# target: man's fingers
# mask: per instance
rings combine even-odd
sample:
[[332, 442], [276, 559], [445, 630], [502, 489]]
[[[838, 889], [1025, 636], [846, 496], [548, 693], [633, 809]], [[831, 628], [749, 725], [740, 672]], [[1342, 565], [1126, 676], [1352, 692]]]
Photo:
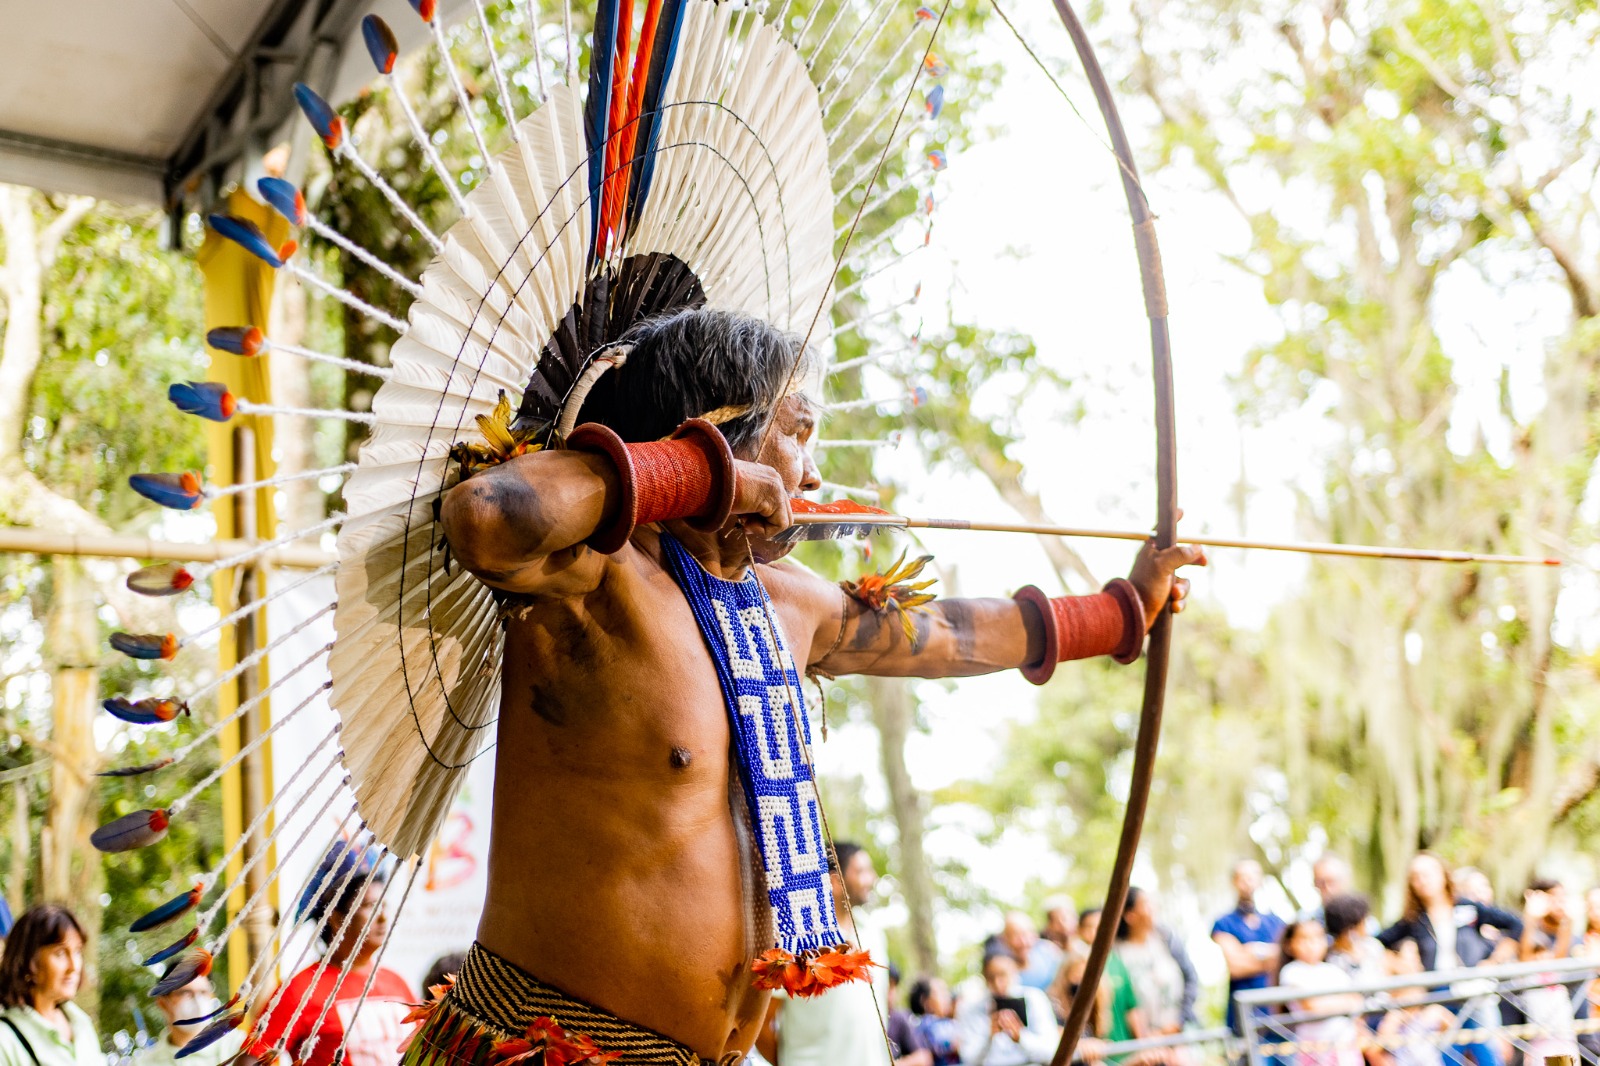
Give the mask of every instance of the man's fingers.
[[1188, 579], [1178, 578], [1174, 580], [1170, 599], [1173, 612], [1178, 613], [1182, 611], [1186, 605], [1186, 599], [1190, 589], [1190, 583]]
[[1182, 566], [1191, 565], [1203, 566], [1207, 564], [1204, 548], [1197, 545], [1176, 544], [1159, 552], [1159, 561], [1170, 570], [1175, 570]]
[[767, 513], [768, 520], [774, 527], [772, 532], [776, 533], [792, 525], [792, 513], [788, 493], [781, 491], [781, 483], [776, 494], [776, 505]]

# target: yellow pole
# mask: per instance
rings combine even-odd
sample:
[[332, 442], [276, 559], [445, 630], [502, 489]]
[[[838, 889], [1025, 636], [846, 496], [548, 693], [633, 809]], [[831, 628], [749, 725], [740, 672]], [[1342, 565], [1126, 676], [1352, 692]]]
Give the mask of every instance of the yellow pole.
[[[204, 281], [205, 327], [267, 325], [275, 282], [275, 271], [236, 245], [208, 232], [197, 258]], [[208, 424], [209, 482], [220, 485], [234, 482], [241, 467], [261, 479], [274, 475], [272, 419], [238, 415], [230, 424]], [[267, 744], [249, 766], [231, 770], [222, 778], [223, 822], [226, 841], [230, 847], [265, 799], [264, 789], [271, 787], [271, 748]], [[242, 508], [234, 498], [223, 497], [213, 505], [218, 538], [271, 538], [277, 529], [272, 490], [262, 489]], [[235, 395], [258, 404], [272, 401], [268, 364], [265, 359], [244, 358], [213, 349], [209, 380], [225, 383]], [[278, 901], [271, 891], [259, 915], [248, 917], [227, 943], [229, 989], [238, 989], [269, 928]], [[263, 596], [263, 572], [252, 567], [217, 572], [213, 578], [213, 601], [221, 612], [229, 613], [245, 599]], [[276, 247], [288, 237], [288, 222], [240, 189], [228, 196], [225, 212], [256, 223]], [[226, 760], [270, 725], [269, 700], [263, 699], [242, 722], [230, 724], [220, 735], [220, 757]], [[218, 716], [225, 716], [268, 683], [268, 663], [264, 662], [218, 692]], [[219, 671], [236, 664], [241, 648], [260, 647], [266, 642], [264, 611], [250, 616], [249, 628], [219, 641]], [[249, 885], [233, 891], [226, 904], [231, 918], [245, 905]], [[229, 880], [237, 875], [244, 861], [236, 856], [226, 872]], [[275, 858], [269, 854], [256, 868], [264, 873], [276, 867]], [[253, 516], [256, 529], [238, 528]]]

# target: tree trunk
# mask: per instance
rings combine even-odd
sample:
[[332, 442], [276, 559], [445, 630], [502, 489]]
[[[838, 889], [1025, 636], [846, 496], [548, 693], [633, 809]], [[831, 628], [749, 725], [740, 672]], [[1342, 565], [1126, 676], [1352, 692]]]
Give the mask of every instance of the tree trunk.
[[46, 656], [52, 667], [52, 719], [50, 783], [41, 846], [41, 898], [67, 903], [84, 927], [88, 968], [85, 985], [89, 1010], [95, 995], [95, 944], [99, 934], [100, 895], [103, 883], [102, 867], [88, 839], [96, 824], [93, 782], [101, 762], [93, 734], [99, 683], [99, 628], [96, 613], [96, 587], [77, 557], [51, 557], [53, 592], [46, 628]]
[[880, 736], [883, 768], [888, 787], [891, 811], [898, 833], [895, 875], [900, 884], [910, 915], [911, 947], [915, 972], [934, 975], [939, 970], [933, 922], [934, 887], [924, 848], [925, 823], [923, 798], [912, 784], [905, 760], [906, 741], [913, 727], [914, 701], [906, 680], [882, 678], [868, 678], [868, 695], [873, 719]]
[[6, 326], [3, 344], [0, 348], [0, 457], [15, 455], [24, 431], [24, 421], [31, 396], [31, 383], [41, 356], [40, 320], [42, 307], [41, 282], [44, 265], [39, 254], [37, 230], [30, 193], [18, 188], [0, 187], [0, 229], [5, 237], [4, 290], [6, 301]]

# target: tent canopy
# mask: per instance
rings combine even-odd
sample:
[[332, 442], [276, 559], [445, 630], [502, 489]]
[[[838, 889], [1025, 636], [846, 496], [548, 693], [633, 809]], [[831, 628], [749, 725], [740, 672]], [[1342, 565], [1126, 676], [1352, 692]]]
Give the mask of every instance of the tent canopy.
[[283, 138], [294, 109], [289, 87], [304, 80], [337, 102], [370, 81], [374, 72], [359, 41], [359, 20], [369, 9], [379, 9], [400, 35], [402, 46], [420, 44], [426, 29], [401, 0], [79, 0], [71, 5], [26, 4], [7, 14], [7, 32], [0, 35], [0, 181], [178, 210], [190, 201], [205, 206], [227, 182], [241, 177], [240, 166]]

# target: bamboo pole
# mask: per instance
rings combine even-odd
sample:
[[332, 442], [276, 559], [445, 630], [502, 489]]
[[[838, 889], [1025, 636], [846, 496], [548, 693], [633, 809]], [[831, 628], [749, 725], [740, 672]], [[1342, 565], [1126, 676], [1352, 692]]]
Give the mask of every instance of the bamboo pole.
[[[1478, 564], [1559, 566], [1562, 562], [1557, 558], [1468, 552], [1451, 550], [1404, 548], [1319, 542], [1271, 541], [1202, 536], [1192, 537], [1180, 534], [1181, 543], [1205, 546], [1380, 559]], [[936, 518], [923, 518], [871, 512], [861, 513], [838, 513], [794, 514], [792, 521], [798, 527], [840, 525], [852, 528], [918, 528], [1018, 533], [1036, 535], [1143, 541], [1150, 539], [1150, 532], [1023, 523], [1006, 523]]]
[[[264, 896], [269, 868], [257, 858], [266, 844], [260, 830], [245, 839], [241, 857], [246, 869], [244, 890], [246, 897], [257, 901], [243, 921], [249, 962], [253, 964], [269, 950], [274, 923], [272, 908]], [[267, 725], [266, 708], [256, 705], [238, 721], [240, 751], [245, 752], [240, 769], [241, 822], [251, 826], [268, 802], [265, 755], [255, 744]], [[236, 428], [234, 446], [235, 473], [234, 484], [247, 484], [255, 479], [256, 442], [253, 429], [247, 425]], [[235, 663], [247, 661], [259, 648], [265, 613], [258, 610], [235, 624]], [[262, 597], [262, 571], [254, 560], [239, 567], [235, 606], [242, 609]], [[258, 528], [255, 490], [236, 495], [234, 529], [251, 532]], [[235, 680], [235, 704], [242, 707], [257, 702], [261, 669], [244, 670]]]
[[[204, 543], [179, 543], [126, 535], [85, 535], [27, 527], [0, 527], [0, 552], [30, 553], [46, 555], [143, 559], [184, 562], [215, 562], [241, 554], [255, 547], [259, 542], [247, 539], [225, 539]], [[335, 561], [335, 554], [311, 546], [288, 545], [264, 552], [259, 561], [278, 567], [294, 569], [318, 569]]]

